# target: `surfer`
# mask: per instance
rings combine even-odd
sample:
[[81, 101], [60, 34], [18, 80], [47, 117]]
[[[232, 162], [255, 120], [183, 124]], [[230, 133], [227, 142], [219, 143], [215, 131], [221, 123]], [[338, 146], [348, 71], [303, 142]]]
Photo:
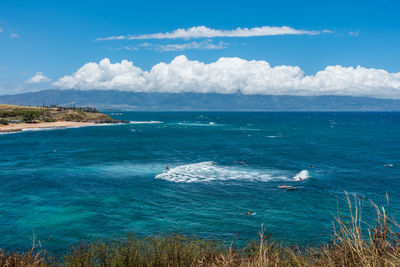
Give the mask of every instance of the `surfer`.
[[278, 186], [278, 188], [282, 189], [286, 189], [295, 188], [293, 186], [289, 185], [280, 184], [282, 185]]
[[310, 165], [310, 169], [314, 168], [314, 166], [312, 165]]
[[169, 170], [169, 165], [167, 163], [165, 167], [166, 172], [170, 171]]
[[254, 214], [252, 213], [254, 212], [250, 211], [246, 213], [241, 214], [244, 215], [249, 215], [250, 216]]

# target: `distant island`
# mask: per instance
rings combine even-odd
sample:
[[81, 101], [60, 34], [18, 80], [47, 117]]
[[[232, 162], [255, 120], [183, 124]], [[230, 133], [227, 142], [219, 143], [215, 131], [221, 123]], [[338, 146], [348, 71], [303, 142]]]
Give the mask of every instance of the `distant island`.
[[51, 106], [47, 107], [23, 106], [0, 104], [0, 132], [14, 132], [21, 131], [25, 129], [40, 128], [44, 128], [88, 126], [97, 124], [108, 123], [121, 123], [125, 121], [116, 120], [103, 113], [98, 112], [95, 108], [85, 107], [67, 107]]
[[111, 90], [89, 90], [85, 91], [75, 90], [66, 90], [54, 89], [11, 95], [6, 95], [0, 96], [0, 103], [16, 105], [33, 105], [38, 106], [44, 103], [53, 104], [66, 107], [75, 106], [90, 106], [102, 110], [148, 111], [400, 111], [400, 99], [383, 99], [363, 97], [341, 96], [300, 96], [278, 95], [246, 95], [239, 92], [235, 94], [197, 93], [183, 93], [131, 92]]

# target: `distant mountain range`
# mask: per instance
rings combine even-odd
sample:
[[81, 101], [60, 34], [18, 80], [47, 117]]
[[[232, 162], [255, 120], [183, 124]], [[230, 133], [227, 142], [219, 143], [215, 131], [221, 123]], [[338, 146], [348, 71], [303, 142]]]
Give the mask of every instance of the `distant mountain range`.
[[30, 105], [49, 105], [53, 104], [65, 106], [88, 106], [95, 107], [101, 110], [127, 110], [150, 111], [192, 111], [196, 110], [201, 111], [400, 111], [400, 100], [382, 99], [360, 97], [342, 96], [292, 96], [225, 94], [201, 93], [144, 93], [126, 92], [110, 90], [106, 91], [100, 90], [78, 91], [80, 90], [45, 90], [41, 91], [24, 93], [15, 95], [6, 95], [0, 96], [0, 103], [7, 104]]

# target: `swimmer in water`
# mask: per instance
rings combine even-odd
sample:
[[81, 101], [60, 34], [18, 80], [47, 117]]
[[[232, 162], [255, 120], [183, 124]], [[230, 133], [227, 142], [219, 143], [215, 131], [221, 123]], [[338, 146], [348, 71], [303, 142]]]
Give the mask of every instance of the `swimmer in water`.
[[165, 168], [166, 170], [167, 173], [169, 170], [169, 165], [167, 163]]
[[312, 165], [310, 165], [311, 170], [313, 168], [315, 167]]

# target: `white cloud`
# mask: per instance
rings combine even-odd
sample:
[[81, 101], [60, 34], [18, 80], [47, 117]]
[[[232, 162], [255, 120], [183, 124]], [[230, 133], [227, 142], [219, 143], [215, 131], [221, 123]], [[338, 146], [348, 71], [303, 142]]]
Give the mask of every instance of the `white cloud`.
[[122, 50], [135, 51], [139, 50], [139, 48], [135, 46], [123, 46], [125, 47], [111, 48], [110, 47], [111, 52], [113, 50]]
[[360, 32], [358, 30], [356, 31], [350, 31], [349, 34], [351, 36], [355, 36], [355, 37], [359, 36]]
[[212, 43], [212, 40], [208, 39], [201, 42], [197, 42], [195, 41], [186, 43], [174, 44], [167, 44], [163, 45], [159, 44], [145, 43], [138, 45], [145, 48], [146, 49], [153, 50], [161, 52], [174, 51], [195, 50], [216, 50], [223, 49], [227, 47], [227, 44], [221, 41], [216, 44]]
[[205, 26], [197, 26], [186, 29], [177, 29], [172, 32], [135, 35], [129, 35], [113, 36], [101, 38], [96, 39], [96, 41], [113, 40], [132, 40], [155, 39], [181, 39], [204, 38], [227, 37], [253, 37], [264, 36], [287, 35], [317, 35], [323, 33], [332, 33], [328, 30], [318, 31], [311, 31], [295, 29], [287, 26], [282, 26], [278, 27], [272, 26], [266, 26], [250, 28], [241, 28], [239, 27], [233, 30], [226, 30], [212, 29]]
[[49, 77], [44, 76], [42, 72], [37, 72], [35, 75], [26, 81], [24, 82], [29, 84], [36, 83], [43, 83], [52, 81], [48, 78]]
[[11, 33], [10, 36], [12, 38], [19, 38], [19, 35], [16, 33]]
[[146, 42], [135, 46], [126, 46], [118, 48], [114, 48], [110, 50], [119, 50], [138, 51], [140, 48], [148, 50], [152, 50], [160, 52], [178, 51], [191, 50], [217, 50], [227, 48], [228, 44], [221, 41], [217, 43], [214, 43], [209, 39], [199, 42], [194, 41], [185, 43], [167, 44], [162, 44], [150, 43]]
[[221, 58], [214, 62], [207, 64], [193, 60], [189, 60], [184, 56], [178, 56], [169, 63], [160, 63], [153, 66], [150, 71], [145, 71], [135, 66], [130, 61], [124, 60], [120, 63], [111, 63], [107, 58], [97, 63], [92, 62], [84, 65], [72, 75], [64, 76], [52, 85], [62, 89], [68, 89], [72, 88], [84, 90], [97, 89], [107, 89], [141, 92], [166, 92], [177, 93], [186, 92], [217, 93], [227, 94], [239, 91], [244, 94], [298, 95], [345, 95], [392, 98], [400, 99], [400, 73], [390, 73], [381, 69], [358, 67], [329, 66], [313, 75], [305, 75], [299, 66], [271, 66], [265, 61], [246, 60], [238, 58]]

